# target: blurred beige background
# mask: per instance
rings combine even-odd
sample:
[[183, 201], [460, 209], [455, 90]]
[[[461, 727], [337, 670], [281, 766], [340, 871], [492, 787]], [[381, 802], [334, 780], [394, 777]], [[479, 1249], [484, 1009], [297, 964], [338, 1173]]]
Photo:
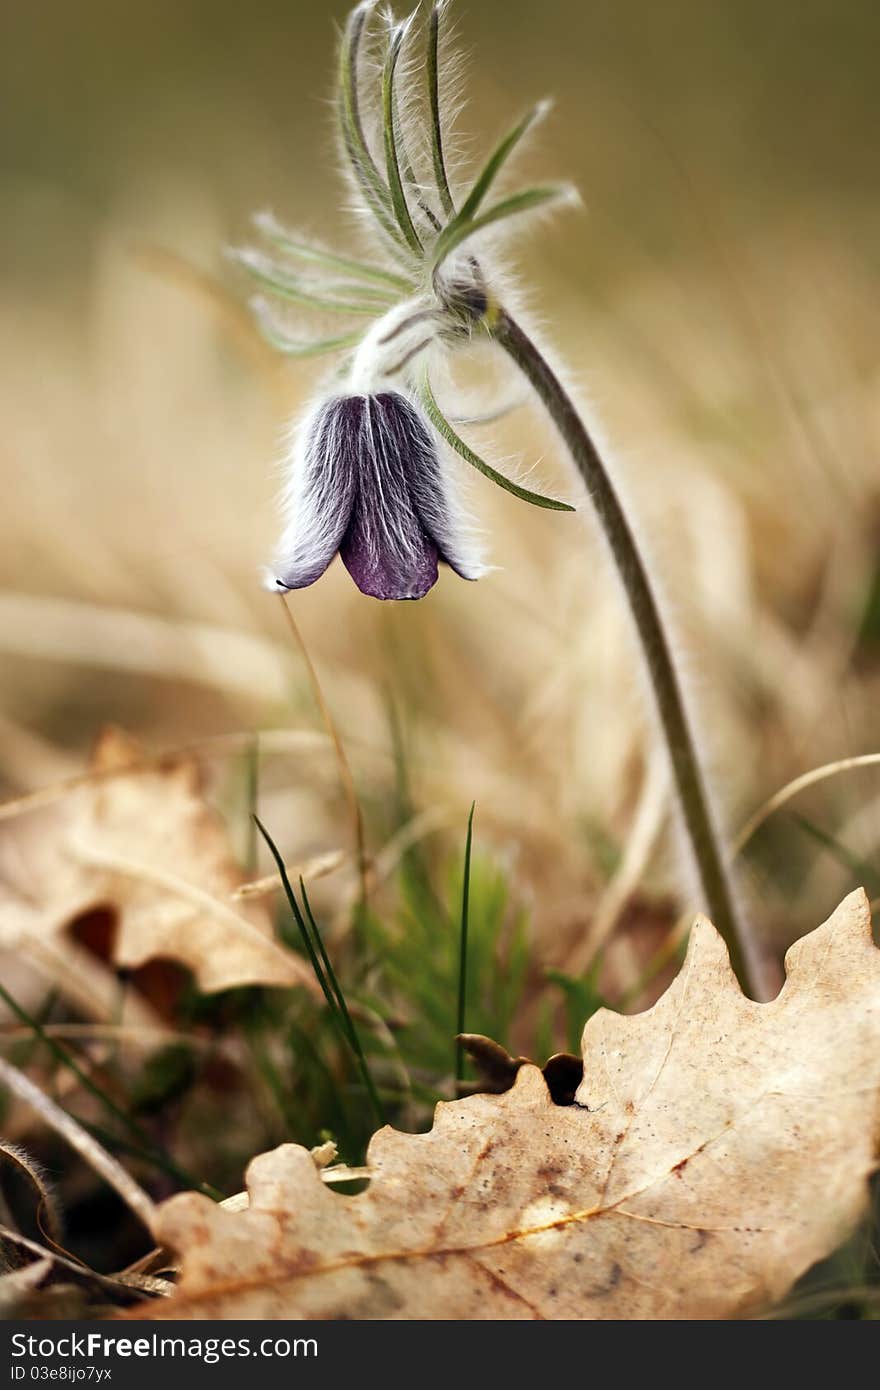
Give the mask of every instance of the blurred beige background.
[[[790, 777], [826, 760], [878, 748], [880, 195], [877, 184], [879, 8], [869, 0], [596, 0], [592, 3], [461, 0], [453, 18], [470, 66], [460, 130], [474, 159], [524, 106], [549, 93], [557, 104], [524, 161], [524, 172], [567, 176], [581, 189], [586, 207], [531, 229], [510, 248], [528, 299], [602, 422], [671, 604], [726, 817], [732, 826]], [[11, 795], [77, 770], [100, 724], [115, 720], [158, 747], [255, 727], [320, 727], [301, 661], [256, 573], [275, 541], [274, 470], [282, 428], [323, 369], [282, 363], [261, 349], [241, 310], [248, 290], [222, 256], [248, 236], [248, 214], [269, 205], [284, 221], [357, 249], [339, 200], [330, 104], [338, 6], [303, 0], [17, 3], [5, 13], [0, 133], [0, 421], [0, 660], [3, 668], [0, 767]], [[529, 510], [475, 478], [467, 486], [498, 572], [472, 587], [447, 574], [424, 604], [385, 606], [360, 596], [340, 566], [294, 602], [298, 621], [349, 743], [377, 848], [387, 826], [389, 700], [402, 713], [415, 804], [458, 829], [476, 796], [485, 833], [516, 866], [554, 941], [577, 943], [626, 868], [618, 911], [638, 880], [662, 898], [669, 880], [663, 771], [650, 749], [627, 624], [587, 523]], [[756, 845], [751, 868], [766, 920], [812, 926], [853, 871], [780, 822]], [[266, 796], [275, 796], [291, 853], [339, 842], [341, 801], [332, 760], [266, 766]], [[880, 831], [877, 776], [867, 771], [822, 786], [810, 804], [814, 819], [870, 863]], [[558, 490], [568, 478], [550, 432], [524, 411], [478, 442], [497, 460], [542, 458], [537, 477]]]

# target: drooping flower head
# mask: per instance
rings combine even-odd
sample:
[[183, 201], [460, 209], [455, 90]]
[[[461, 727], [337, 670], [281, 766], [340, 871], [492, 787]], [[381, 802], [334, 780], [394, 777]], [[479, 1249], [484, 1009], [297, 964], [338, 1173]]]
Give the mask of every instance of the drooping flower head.
[[291, 475], [288, 511], [290, 519], [279, 548], [275, 584], [281, 591], [303, 587], [317, 580], [338, 552], [361, 592], [380, 599], [417, 599], [423, 597], [438, 579], [438, 560], [444, 560], [465, 579], [477, 579], [483, 569], [456, 514], [454, 495], [444, 475], [435, 436], [415, 405], [398, 391], [333, 396], [321, 402], [307, 419]]
[[[282, 592], [314, 583], [338, 553], [362, 592], [381, 599], [422, 598], [436, 581], [440, 560], [469, 580], [486, 572], [458, 498], [449, 450], [522, 500], [559, 511], [573, 508], [530, 491], [491, 468], [461, 439], [435, 397], [428, 371], [438, 358], [479, 337], [490, 339], [499, 309], [491, 289], [485, 232], [568, 194], [558, 186], [526, 189], [484, 206], [505, 161], [545, 108], [535, 107], [498, 145], [471, 187], [458, 199], [450, 183], [441, 115], [440, 31], [445, 4], [433, 4], [424, 27], [422, 118], [401, 81], [402, 57], [415, 42], [415, 19], [384, 23], [381, 77], [373, 93], [363, 81], [365, 44], [377, 42], [370, 30], [376, 0], [366, 0], [351, 13], [342, 38], [338, 107], [342, 151], [358, 211], [369, 222], [381, 261], [362, 261], [333, 253], [288, 233], [267, 213], [256, 220], [275, 252], [237, 251], [237, 259], [266, 290], [287, 302], [362, 325], [313, 342], [297, 337], [263, 298], [253, 304], [264, 335], [291, 357], [338, 352], [347, 356], [315, 405], [292, 431], [284, 496], [285, 526], [268, 585]], [[420, 156], [427, 169], [416, 172]]]

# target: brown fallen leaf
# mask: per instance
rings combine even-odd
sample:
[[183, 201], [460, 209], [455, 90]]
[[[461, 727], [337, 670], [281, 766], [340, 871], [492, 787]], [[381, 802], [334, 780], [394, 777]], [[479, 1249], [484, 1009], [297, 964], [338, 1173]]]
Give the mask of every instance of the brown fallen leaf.
[[70, 949], [65, 932], [83, 914], [110, 907], [116, 917], [113, 958], [120, 967], [136, 967], [159, 956], [181, 962], [192, 970], [202, 990], [209, 992], [247, 984], [316, 986], [307, 965], [273, 940], [269, 910], [259, 901], [231, 902], [231, 896], [243, 881], [223, 821], [203, 799], [199, 764], [191, 757], [170, 757], [158, 763], [146, 761], [139, 746], [114, 728], [102, 733], [91, 761], [94, 780], [76, 788], [62, 800], [0, 825], [0, 946], [30, 951], [39, 960], [50, 945], [56, 952]]
[[779, 1299], [805, 1270], [844, 1239], [865, 1210], [868, 1176], [874, 1168], [880, 1091], [880, 953], [873, 947], [867, 897], [861, 892], [850, 895], [827, 922], [788, 951], [786, 984], [775, 1002], [757, 1005], [743, 996], [731, 972], [725, 946], [708, 920], [697, 919], [681, 974], [652, 1010], [630, 1018], [602, 1011], [589, 1020], [583, 1036], [584, 1077], [574, 1105], [554, 1106], [538, 1068], [522, 1065], [511, 1090], [438, 1105], [432, 1132], [414, 1137], [384, 1128], [369, 1147], [370, 1187], [360, 1195], [344, 1198], [327, 1189], [308, 1150], [288, 1143], [253, 1160], [248, 1171], [249, 1209], [229, 1214], [198, 1194], [177, 1195], [157, 1210], [155, 1238], [183, 1255], [179, 1292], [136, 1315], [167, 1318], [532, 1319], [718, 1318], [743, 1315]]

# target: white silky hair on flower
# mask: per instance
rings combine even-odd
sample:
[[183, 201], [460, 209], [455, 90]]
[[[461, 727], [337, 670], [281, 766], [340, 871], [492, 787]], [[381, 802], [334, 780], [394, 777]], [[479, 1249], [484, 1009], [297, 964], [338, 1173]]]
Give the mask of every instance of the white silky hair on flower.
[[[283, 591], [315, 582], [338, 552], [361, 590], [377, 597], [421, 597], [434, 583], [439, 558], [468, 580], [488, 573], [478, 536], [462, 504], [460, 470], [452, 462], [453, 451], [485, 476], [530, 504], [565, 511], [573, 508], [530, 491], [487, 464], [457, 435], [432, 395], [430, 375], [444, 376], [448, 356], [472, 340], [485, 341], [494, 299], [469, 239], [473, 233], [485, 250], [497, 243], [498, 222], [558, 198], [558, 188], [532, 189], [480, 211], [508, 156], [546, 111], [545, 103], [533, 108], [500, 144], [459, 208], [446, 172], [447, 97], [449, 64], [438, 57], [439, 28], [446, 16], [446, 3], [434, 4], [420, 29], [416, 11], [400, 24], [387, 12], [378, 25], [376, 0], [365, 0], [350, 15], [342, 35], [339, 99], [340, 134], [356, 210], [372, 220], [374, 246], [384, 264], [338, 255], [264, 217], [258, 223], [274, 254], [240, 252], [237, 261], [266, 290], [287, 303], [334, 315], [333, 335], [308, 342], [261, 297], [254, 305], [260, 327], [272, 345], [294, 357], [330, 351], [351, 351], [348, 363], [294, 429], [285, 452], [282, 534], [268, 587]], [[321, 283], [313, 274], [315, 267], [343, 279]], [[361, 327], [348, 330], [340, 314], [361, 317]], [[419, 60], [412, 40], [420, 34], [428, 49]]]
[[[433, 385], [445, 360], [475, 340], [493, 342], [536, 394], [558, 430], [599, 523], [629, 607], [670, 761], [685, 833], [699, 871], [699, 905], [708, 909], [729, 947], [732, 963], [762, 999], [771, 996], [765, 963], [739, 913], [713, 810], [662, 597], [611, 466], [556, 370], [504, 302], [504, 263], [496, 253], [502, 236], [545, 210], [574, 202], [570, 187], [547, 182], [505, 193], [502, 186], [512, 156], [547, 109], [535, 105], [499, 140], [471, 180], [450, 179], [440, 29], [447, 8], [436, 0], [401, 24], [388, 20], [376, 36], [374, 0], [364, 0], [351, 14], [342, 32], [337, 107], [342, 149], [358, 212], [372, 223], [370, 260], [328, 252], [269, 226], [269, 239], [297, 264], [245, 258], [244, 265], [265, 289], [311, 310], [360, 318], [360, 324], [311, 341], [295, 337], [261, 311], [261, 325], [268, 340], [292, 357], [352, 351], [347, 389], [318, 403], [300, 427], [289, 461], [279, 589], [303, 586], [323, 573], [337, 549], [361, 591], [381, 599], [424, 597], [435, 581], [440, 557], [471, 578], [478, 566], [460, 541], [456, 497], [437, 438], [475, 470], [527, 504], [555, 512], [575, 512], [571, 503], [538, 494], [488, 463], [457, 430], [438, 402]], [[414, 36], [420, 32], [424, 59], [411, 73], [419, 78], [420, 101], [405, 89]], [[298, 276], [301, 262], [347, 281], [306, 286]], [[381, 63], [370, 59], [371, 44], [381, 43]]]
[[444, 451], [416, 404], [399, 392], [386, 390], [339, 395], [319, 400], [297, 427], [292, 438], [283, 498], [285, 525], [269, 587], [282, 590], [303, 587], [319, 578], [339, 550], [359, 586], [376, 597], [420, 597], [436, 579], [436, 558], [442, 558], [464, 579], [478, 579], [485, 571], [476, 539], [460, 505]]
[[[324, 451], [323, 467], [316, 470], [312, 444], [318, 425], [326, 411], [327, 399], [323, 394], [305, 414], [294, 421], [289, 432], [285, 451], [284, 478], [280, 499], [283, 522], [283, 530], [276, 550], [273, 570], [264, 572], [265, 587], [273, 590], [302, 587], [320, 577], [337, 553], [342, 537], [338, 512], [326, 504], [344, 483], [341, 451], [332, 447], [332, 432], [328, 440], [329, 447]], [[316, 558], [324, 556], [327, 562], [322, 564]]]

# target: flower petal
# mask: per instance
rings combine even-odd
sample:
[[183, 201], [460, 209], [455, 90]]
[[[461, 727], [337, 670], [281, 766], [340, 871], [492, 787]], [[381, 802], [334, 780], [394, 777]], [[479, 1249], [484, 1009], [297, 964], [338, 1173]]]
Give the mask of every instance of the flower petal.
[[410, 415], [411, 441], [408, 454], [410, 460], [409, 481], [414, 508], [423, 528], [436, 544], [441, 557], [461, 578], [474, 581], [488, 572], [456, 496], [454, 483], [449, 473], [438, 441], [428, 422], [414, 406], [406, 402]]
[[323, 574], [338, 551], [352, 514], [362, 435], [363, 398], [346, 396], [325, 401], [305, 419], [299, 429], [292, 449], [290, 470], [283, 501], [287, 523], [278, 548], [271, 587], [282, 591], [309, 586]]
[[423, 597], [438, 579], [438, 553], [436, 542], [428, 535], [414, 506], [412, 480], [424, 466], [422, 456], [426, 446], [431, 451], [432, 443], [412, 405], [399, 393], [387, 392], [361, 398], [362, 415], [358, 481], [351, 520], [340, 548], [343, 561], [362, 593], [381, 599], [417, 599]]

